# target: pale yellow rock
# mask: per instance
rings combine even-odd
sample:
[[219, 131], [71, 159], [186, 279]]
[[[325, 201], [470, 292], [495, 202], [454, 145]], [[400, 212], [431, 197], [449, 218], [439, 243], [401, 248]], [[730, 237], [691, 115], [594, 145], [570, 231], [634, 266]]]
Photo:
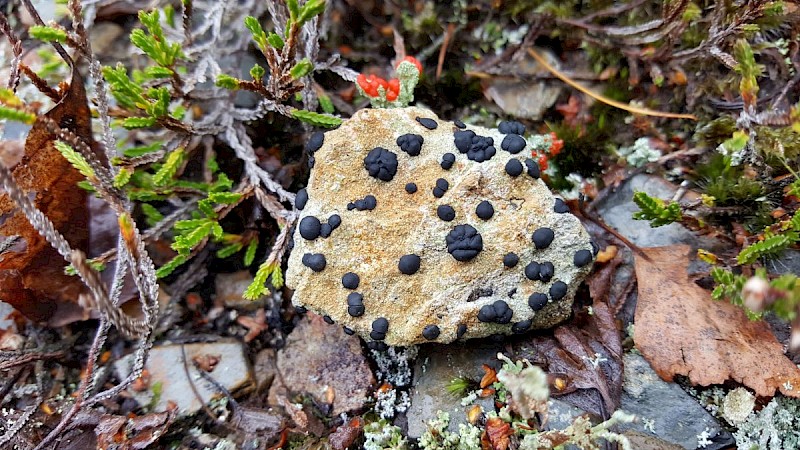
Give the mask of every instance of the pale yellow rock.
[[[543, 182], [524, 173], [515, 178], [504, 171], [509, 158], [524, 161], [532, 155], [529, 146], [516, 155], [500, 149], [504, 135], [498, 131], [468, 125], [477, 135], [493, 137], [497, 155], [482, 163], [470, 160], [454, 146], [454, 123], [440, 120], [431, 111], [419, 108], [361, 110], [335, 130], [325, 133], [323, 146], [314, 154], [315, 162], [307, 188], [309, 198], [299, 217], [315, 216], [324, 224], [333, 213], [341, 216], [341, 225], [327, 238], [305, 239], [296, 231], [286, 279], [288, 286], [294, 289], [293, 303], [327, 316], [369, 340], [373, 321], [383, 316], [390, 323], [384, 342], [389, 345], [408, 345], [430, 341], [421, 335], [426, 326], [435, 325], [441, 330], [435, 342], [446, 343], [456, 340], [459, 326], [467, 326], [462, 339], [512, 333], [513, 324], [531, 319], [531, 329], [550, 328], [569, 316], [575, 290], [592, 266], [576, 267], [572, 260], [576, 251], [592, 249], [589, 236], [575, 216], [552, 211], [556, 200]], [[445, 238], [455, 225], [468, 224], [477, 229], [483, 239], [483, 250], [471, 261], [459, 262], [448, 253]], [[364, 157], [375, 147], [387, 148], [397, 156], [398, 170], [389, 182], [370, 177], [364, 166]], [[504, 300], [513, 311], [513, 319], [506, 324], [480, 322], [477, 317], [480, 307]], [[528, 305], [529, 296], [535, 292], [546, 293], [557, 280], [568, 284], [568, 293], [562, 300], [550, 302], [536, 313]], [[556, 275], [547, 283], [529, 280], [524, 275], [525, 266], [532, 261], [554, 263]], [[399, 148], [395, 139], [409, 132], [424, 137], [420, 156], [410, 156]], [[543, 226], [555, 230], [555, 239], [547, 249], [536, 249], [531, 240], [532, 233]], [[418, 273], [403, 275], [398, 268], [399, 258], [414, 253], [422, 259]], [[360, 318], [348, 315], [347, 296], [354, 291], [362, 294], [365, 313]], [[325, 255], [326, 269], [316, 273], [301, 263], [304, 253]], [[377, 198], [377, 207], [372, 211], [347, 210], [347, 204], [371, 194]], [[475, 208], [483, 200], [492, 203], [495, 213], [488, 221], [476, 217]], [[361, 284], [353, 291], [342, 287], [342, 276], [349, 271], [358, 274]], [[449, 223], [437, 217], [437, 207], [446, 203], [455, 209], [455, 219]], [[450, 187], [440, 199], [431, 194], [438, 178], [446, 178]], [[450, 151], [457, 159], [450, 171], [440, 167], [442, 156]], [[511, 251], [520, 257], [515, 268], [505, 268], [502, 257]], [[415, 120], [419, 116], [437, 121], [438, 128], [430, 131]], [[417, 184], [417, 192], [409, 195], [404, 188], [409, 181]]]

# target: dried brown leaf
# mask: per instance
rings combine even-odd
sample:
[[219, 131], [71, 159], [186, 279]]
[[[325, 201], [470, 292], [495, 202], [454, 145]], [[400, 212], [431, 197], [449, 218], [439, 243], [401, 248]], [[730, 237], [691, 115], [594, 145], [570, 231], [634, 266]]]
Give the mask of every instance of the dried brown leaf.
[[486, 423], [485, 432], [482, 436], [482, 444], [488, 444], [490, 449], [495, 450], [505, 450], [509, 447], [510, 441], [510, 436], [514, 434], [514, 430], [510, 426], [510, 425], [498, 417], [488, 418]]
[[339, 427], [330, 435], [328, 440], [333, 450], [347, 450], [363, 432], [364, 421], [359, 417], [357, 417], [352, 419], [346, 424]]
[[636, 271], [639, 287], [638, 303], [635, 316], [635, 344], [661, 378], [671, 381], [675, 375], [687, 376], [692, 384], [705, 386], [733, 380], [750, 388], [759, 396], [773, 396], [778, 389], [786, 396], [800, 397], [800, 390], [790, 388], [800, 385], [800, 370], [784, 354], [783, 347], [776, 339], [765, 322], [749, 320], [741, 308], [726, 302], [712, 300], [709, 292], [694, 284], [685, 273], [691, 247], [682, 245], [643, 249], [651, 261], [636, 255]]
[[[20, 236], [19, 242], [3, 254], [0, 260], [0, 293], [2, 300], [12, 305], [29, 318], [36, 321], [50, 321], [54, 326], [81, 318], [80, 308], [76, 303], [83, 286], [81, 279], [64, 274], [65, 261], [30, 224], [24, 214], [18, 210], [6, 193], [0, 196], [0, 235], [7, 237]], [[39, 118], [34, 124], [26, 139], [23, 158], [13, 169], [12, 174], [21, 189], [33, 196], [35, 206], [44, 213], [67, 239], [73, 248], [85, 251], [88, 245], [88, 213], [86, 205], [86, 192], [75, 185], [84, 178], [61, 155], [54, 145], [57, 136], [47, 130], [45, 119]], [[91, 142], [90, 112], [82, 78], [74, 69], [71, 83], [64, 93], [61, 101], [43, 116], [76, 134], [87, 142]]]

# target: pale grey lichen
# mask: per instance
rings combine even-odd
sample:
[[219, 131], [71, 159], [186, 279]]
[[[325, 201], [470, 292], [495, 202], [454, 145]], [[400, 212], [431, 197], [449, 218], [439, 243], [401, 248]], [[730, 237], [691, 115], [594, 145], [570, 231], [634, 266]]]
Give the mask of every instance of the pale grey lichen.
[[482, 433], [481, 429], [470, 424], [459, 424], [459, 429], [458, 433], [452, 433], [447, 430], [450, 420], [449, 413], [437, 410], [437, 418], [428, 422], [428, 428], [424, 434], [420, 437], [418, 444], [421, 449], [428, 450], [481, 450], [480, 438]]
[[753, 411], [755, 404], [755, 396], [743, 387], [739, 387], [730, 391], [725, 397], [722, 402], [721, 409], [722, 417], [732, 425], [738, 425], [744, 422]]
[[[578, 416], [571, 425], [563, 430], [555, 431], [560, 435], [565, 435], [570, 438], [562, 444], [572, 444], [584, 450], [601, 450], [603, 440], [616, 443], [624, 450], [632, 450], [630, 442], [626, 436], [614, 432], [608, 429], [619, 423], [628, 423], [634, 420], [635, 416], [622, 411], [618, 410], [608, 420], [593, 426], [591, 421], [586, 416]], [[552, 442], [547, 438], [548, 432], [534, 434], [527, 434], [520, 443], [519, 450], [537, 450], [541, 448], [552, 448]]]
[[400, 428], [390, 424], [384, 420], [376, 421], [365, 425], [364, 432], [365, 441], [363, 446], [364, 450], [406, 450], [409, 448], [407, 440], [403, 436]]
[[800, 448], [800, 400], [779, 396], [774, 398], [760, 412], [750, 415], [734, 434], [738, 450], [743, 450], [757, 449], [762, 450], [779, 450]]
[[498, 379], [504, 386], [511, 397], [512, 408], [524, 419], [530, 419], [537, 413], [546, 413], [549, 394], [549, 389], [546, 375], [542, 369], [525, 361], [525, 365], [521, 362], [513, 362], [503, 354], [499, 353], [498, 358], [505, 362], [502, 368], [497, 374]]
[[649, 162], [657, 161], [661, 156], [661, 152], [651, 146], [649, 138], [638, 138], [632, 146], [622, 147], [619, 148], [618, 153], [625, 158], [629, 164], [636, 167], [640, 167]]

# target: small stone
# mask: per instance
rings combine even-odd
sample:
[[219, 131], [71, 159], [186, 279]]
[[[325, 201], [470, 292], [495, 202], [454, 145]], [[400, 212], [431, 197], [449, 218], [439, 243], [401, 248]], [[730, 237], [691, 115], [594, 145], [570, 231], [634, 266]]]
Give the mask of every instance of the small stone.
[[545, 261], [540, 265], [539, 272], [539, 278], [542, 282], [547, 283], [553, 278], [555, 270], [553, 263], [549, 261]]
[[513, 134], [506, 135], [501, 143], [501, 149], [513, 154], [520, 153], [525, 147], [527, 143], [526, 143], [525, 139], [518, 135]]
[[313, 240], [319, 237], [321, 229], [321, 224], [318, 218], [311, 216], [305, 216], [300, 222], [298, 227], [300, 234], [304, 239], [309, 240]]
[[417, 117], [416, 120], [419, 124], [430, 130], [434, 130], [438, 127], [438, 123], [434, 120], [429, 118], [423, 118]]
[[405, 185], [405, 189], [408, 194], [412, 194], [416, 192], [417, 192], [417, 186], [415, 183], [411, 182]]
[[442, 220], [448, 222], [454, 220], [456, 214], [454, 209], [449, 205], [441, 205], [437, 207], [437, 216]]
[[527, 171], [528, 175], [535, 179], [540, 178], [541, 172], [540, 168], [538, 163], [531, 158], [527, 158], [525, 161], [525, 165], [527, 166]]
[[315, 272], [320, 272], [324, 270], [326, 266], [326, 260], [324, 254], [319, 254], [307, 253], [303, 255], [302, 262], [305, 266], [309, 268]]
[[476, 208], [476, 214], [480, 219], [485, 220], [489, 220], [494, 214], [494, 208], [490, 202], [484, 200], [484, 201], [480, 202]]
[[557, 213], [561, 214], [570, 212], [568, 205], [561, 199], [556, 197], [554, 207], [553, 209], [555, 213]]
[[343, 275], [342, 280], [342, 284], [344, 288], [354, 290], [352, 289], [357, 289], [360, 283], [360, 277], [356, 274], [352, 272], [348, 272]]
[[440, 165], [442, 169], [447, 170], [451, 169], [456, 159], [454, 154], [452, 153], [445, 153], [442, 158]]
[[566, 294], [568, 290], [568, 286], [564, 282], [560, 281], [556, 281], [549, 289], [550, 297], [555, 301], [561, 300]]
[[483, 249], [482, 237], [475, 228], [467, 224], [455, 226], [446, 237], [446, 241], [448, 252], [458, 261], [468, 261], [476, 257]]
[[308, 196], [306, 188], [301, 188], [297, 193], [295, 199], [295, 205], [298, 210], [303, 210], [308, 200]]
[[333, 319], [329, 316], [325, 315], [324, 317], [323, 315], [323, 319], [327, 324], [331, 325], [335, 323], [334, 322]]
[[523, 165], [519, 160], [515, 159], [509, 159], [505, 166], [505, 170], [507, 174], [513, 177], [516, 177], [522, 174], [523, 170]]
[[417, 156], [420, 154], [422, 146], [424, 142], [424, 138], [417, 134], [409, 134], [411, 133], [399, 136], [396, 141], [397, 145], [406, 153], [410, 156]]
[[456, 127], [460, 129], [465, 129], [466, 127], [466, 125], [460, 120], [457, 119], [453, 121], [453, 122]]
[[528, 301], [530, 308], [534, 311], [538, 311], [545, 307], [548, 302], [548, 298], [546, 294], [537, 292], [530, 295]]
[[534, 261], [529, 263], [524, 269], [524, 273], [527, 278], [531, 280], [536, 281], [540, 280], [540, 273], [541, 267], [539, 263]]
[[498, 132], [505, 134], [512, 134], [523, 135], [525, 132], [525, 126], [521, 123], [517, 121], [501, 121], [498, 125]]
[[413, 275], [419, 270], [421, 262], [420, 257], [414, 254], [409, 254], [401, 257], [398, 264], [398, 268], [401, 273], [408, 275]]
[[511, 268], [515, 267], [518, 263], [519, 261], [519, 257], [515, 253], [511, 252], [505, 255], [503, 259], [503, 263], [505, 267]]
[[320, 229], [319, 236], [323, 238], [326, 238], [330, 236], [333, 230], [333, 228], [328, 223], [325, 223], [321, 224]]
[[440, 330], [438, 326], [436, 325], [428, 325], [423, 329], [422, 336], [428, 340], [435, 340], [440, 334]]
[[583, 249], [576, 252], [573, 259], [574, 263], [576, 267], [583, 267], [592, 262], [593, 256], [592, 252], [589, 250]]
[[534, 244], [537, 249], [544, 249], [548, 248], [553, 241], [555, 236], [553, 230], [545, 227], [535, 230], [532, 236], [532, 240]]
[[305, 148], [309, 155], [313, 155], [315, 152], [321, 148], [324, 142], [324, 133], [320, 131], [312, 133], [307, 143]]
[[364, 160], [364, 166], [370, 176], [383, 181], [391, 181], [397, 173], [398, 163], [396, 154], [382, 147], [376, 147], [368, 153]]

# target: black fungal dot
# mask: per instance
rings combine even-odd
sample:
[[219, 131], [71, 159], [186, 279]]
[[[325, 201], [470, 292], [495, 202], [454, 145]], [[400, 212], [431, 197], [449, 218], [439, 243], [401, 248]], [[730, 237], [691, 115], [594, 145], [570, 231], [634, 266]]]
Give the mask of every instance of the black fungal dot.
[[546, 294], [537, 292], [532, 294], [528, 299], [528, 303], [530, 307], [533, 311], [538, 311], [545, 307], [548, 302], [548, 298]]
[[326, 315], [324, 317], [323, 315], [323, 319], [327, 324], [331, 325], [335, 323], [334, 322], [332, 318], [330, 316]]
[[350, 335], [354, 335], [355, 333], [355, 331], [347, 327], [343, 327], [343, 330], [345, 334]]
[[495, 311], [496, 315], [495, 322], [499, 324], [505, 324], [510, 323], [511, 319], [513, 315], [513, 310], [508, 306], [507, 302], [501, 300], [497, 300], [492, 305]]
[[520, 152], [525, 148], [526, 144], [525, 139], [518, 135], [514, 134], [507, 134], [501, 143], [501, 149], [510, 152], [508, 153], [516, 154]]
[[422, 136], [415, 134], [405, 134], [397, 137], [396, 144], [405, 152], [411, 156], [417, 156], [421, 153], [421, 148], [424, 142], [424, 140]]
[[295, 205], [298, 210], [303, 210], [309, 198], [307, 192], [306, 187], [298, 191], [296, 195], [295, 201]]
[[313, 240], [320, 236], [321, 228], [321, 224], [318, 218], [314, 216], [305, 216], [300, 222], [298, 227], [300, 234], [304, 239], [309, 240]]
[[556, 197], [554, 207], [553, 209], [555, 213], [567, 213], [570, 211], [568, 205], [561, 199]]
[[363, 296], [358, 293], [354, 292], [349, 294], [347, 298], [348, 310], [348, 314], [354, 317], [359, 317], [363, 315], [365, 311], [365, 308], [363, 302]]
[[489, 160], [496, 154], [496, 150], [493, 146], [494, 142], [492, 138], [483, 136], [476, 135], [473, 131], [469, 130], [462, 131], [461, 130], [454, 132], [454, 144], [461, 153], [466, 153], [469, 159], [478, 162], [483, 162]]
[[367, 343], [367, 347], [371, 350], [373, 350], [383, 352], [388, 350], [388, 345], [382, 342], [378, 342], [372, 341]]
[[525, 132], [525, 126], [521, 123], [517, 121], [501, 121], [498, 126], [498, 131], [503, 134], [512, 134], [523, 135]]
[[513, 177], [519, 176], [523, 171], [523, 165], [519, 160], [515, 159], [510, 159], [505, 166], [505, 170], [507, 174]]
[[438, 127], [438, 123], [434, 120], [429, 118], [422, 118], [418, 117], [417, 116], [416, 121], [426, 128], [430, 130], [434, 130]]
[[460, 339], [465, 334], [467, 330], [467, 326], [464, 324], [459, 324], [459, 326], [457, 328], [457, 339]]
[[550, 297], [555, 301], [561, 300], [566, 295], [568, 287], [564, 282], [560, 281], [556, 281], [549, 289]]
[[324, 254], [319, 254], [307, 253], [302, 256], [302, 264], [309, 268], [315, 272], [320, 272], [324, 270], [326, 266], [326, 260]]
[[510, 298], [513, 298], [517, 291], [517, 288], [513, 288], [512, 290], [508, 292], [507, 296]]
[[331, 227], [329, 223], [325, 223], [321, 224], [320, 229], [319, 236], [325, 238], [329, 237], [333, 231], [333, 227]]
[[527, 171], [528, 175], [535, 179], [539, 178], [541, 174], [540, 168], [538, 163], [530, 158], [525, 159], [525, 164], [527, 167]]
[[466, 127], [466, 125], [460, 120], [457, 119], [453, 121], [453, 122], [456, 127], [460, 129], [465, 129]]
[[389, 181], [393, 179], [396, 174], [398, 165], [396, 154], [382, 147], [376, 147], [370, 151], [364, 159], [364, 166], [370, 176], [383, 181]]
[[503, 263], [505, 267], [511, 268], [515, 267], [518, 263], [519, 262], [519, 258], [515, 253], [511, 252], [506, 254], [503, 259]]
[[540, 265], [539, 273], [539, 277], [542, 282], [549, 282], [553, 278], [554, 274], [554, 266], [552, 262], [546, 261]]
[[342, 284], [344, 288], [349, 289], [357, 289], [360, 283], [360, 277], [356, 274], [352, 272], [348, 272], [343, 275], [342, 280]]
[[414, 274], [419, 270], [421, 261], [419, 256], [413, 254], [409, 254], [401, 257], [398, 263], [398, 268], [401, 273], [408, 275]]
[[372, 210], [376, 208], [377, 204], [376, 198], [372, 195], [368, 195], [361, 199], [357, 200], [353, 202], [348, 203], [347, 208], [349, 210], [355, 209], [361, 211], [368, 210]]
[[386, 334], [388, 331], [389, 323], [386, 318], [380, 317], [372, 322], [372, 330], [369, 336], [374, 340], [381, 340], [385, 339]]
[[306, 151], [311, 155], [321, 148], [324, 142], [324, 133], [320, 131], [312, 133], [305, 147]]
[[448, 222], [454, 220], [456, 214], [454, 209], [449, 205], [441, 205], [437, 207], [437, 216], [442, 220]]
[[304, 314], [307, 312], [307, 308], [303, 306], [296, 306], [295, 308], [295, 312], [299, 314]]
[[447, 170], [451, 169], [456, 159], [454, 154], [448, 152], [443, 155], [440, 165], [442, 169]]
[[332, 230], [334, 230], [340, 226], [341, 222], [341, 217], [337, 214], [333, 214], [328, 218], [327, 222], [330, 226]]
[[593, 257], [592, 252], [589, 250], [584, 249], [576, 252], [573, 259], [575, 266], [580, 267], [584, 267], [592, 261]]
[[505, 324], [510, 323], [513, 313], [513, 311], [504, 300], [498, 300], [491, 304], [482, 306], [477, 316], [478, 320], [482, 322], [492, 322], [500, 324]]
[[533, 242], [537, 249], [545, 249], [551, 244], [554, 239], [554, 231], [549, 228], [544, 227], [538, 229], [533, 232], [532, 238]]
[[594, 256], [598, 256], [597, 255], [600, 249], [599, 245], [593, 240], [589, 242], [591, 243], [592, 248], [592, 252]]
[[483, 244], [482, 237], [475, 228], [467, 224], [458, 225], [451, 230], [446, 237], [446, 241], [448, 252], [458, 261], [469, 261], [478, 255], [483, 249]]
[[444, 178], [440, 178], [436, 180], [436, 185], [433, 189], [433, 195], [437, 198], [441, 198], [444, 194], [449, 188], [449, 183]]
[[428, 340], [434, 340], [439, 337], [440, 333], [440, 328], [436, 325], [427, 325], [423, 330], [422, 335]]
[[492, 205], [489, 201], [485, 201], [480, 202], [476, 208], [476, 214], [480, 219], [485, 220], [489, 220], [494, 214], [494, 209]]
[[310, 169], [313, 169], [315, 165], [315, 157], [311, 156], [309, 156], [307, 164]]
[[532, 320], [528, 319], [523, 321], [517, 322], [512, 325], [512, 332], [516, 334], [521, 334], [525, 332], [530, 328], [532, 324]]
[[541, 265], [537, 262], [534, 261], [527, 264], [524, 270], [524, 273], [527, 278], [531, 280], [536, 281], [540, 280], [540, 275]]
[[414, 183], [407, 183], [405, 187], [406, 192], [410, 194], [417, 192], [417, 185]]

